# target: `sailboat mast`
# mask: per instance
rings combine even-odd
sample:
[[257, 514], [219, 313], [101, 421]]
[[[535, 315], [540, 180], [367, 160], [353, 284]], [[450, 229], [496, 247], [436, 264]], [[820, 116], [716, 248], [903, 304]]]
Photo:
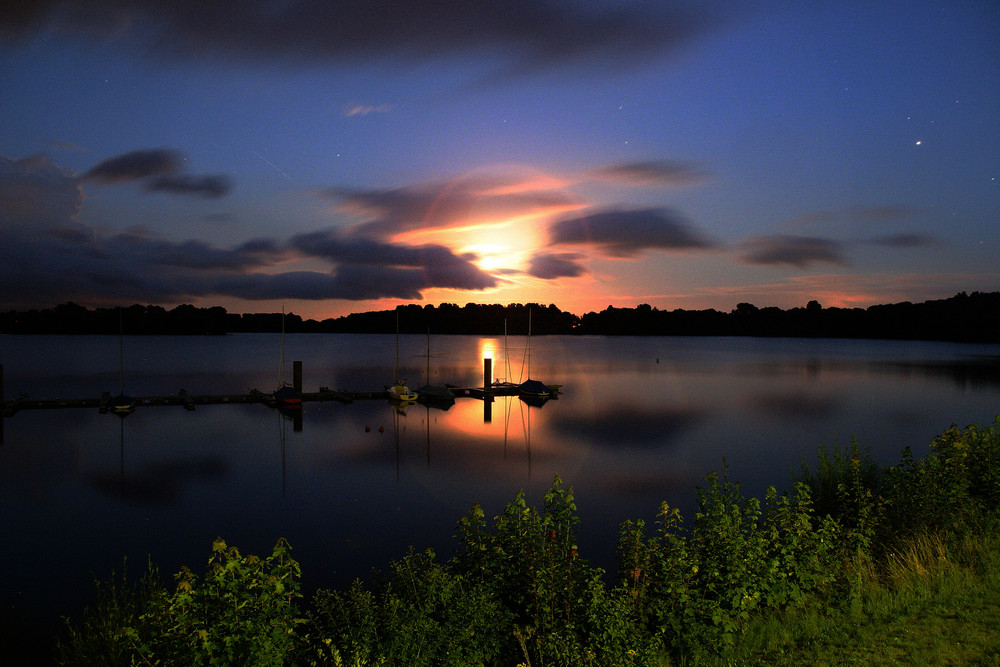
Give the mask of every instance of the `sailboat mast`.
[[277, 381], [277, 386], [280, 387], [284, 384], [283, 377], [285, 358], [285, 312], [282, 305], [281, 326], [280, 353], [279, 360], [279, 365]]
[[398, 368], [399, 348], [399, 313], [397, 308], [396, 313], [396, 327], [395, 350], [394, 364], [393, 377], [393, 381], [396, 382], [399, 380]]
[[124, 362], [123, 339], [123, 314], [121, 309], [119, 306], [120, 332], [120, 395], [124, 393]]
[[531, 377], [531, 367], [530, 369], [531, 361], [531, 322], [532, 312], [530, 308], [529, 309], [528, 333], [527, 340], [527, 376], [530, 381]]
[[509, 353], [508, 351], [507, 328], [507, 321], [505, 317], [504, 326], [504, 346], [505, 368], [505, 374], [504, 381], [508, 382], [512, 381], [511, 377]]

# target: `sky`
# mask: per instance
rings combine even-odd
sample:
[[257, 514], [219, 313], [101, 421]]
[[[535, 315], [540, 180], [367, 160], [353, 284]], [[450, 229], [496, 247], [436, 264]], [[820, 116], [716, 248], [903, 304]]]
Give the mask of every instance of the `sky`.
[[856, 307], [1000, 290], [1000, 6], [993, 0], [886, 0], [719, 2], [532, 0], [201, 1], [105, 0], [99, 4], [44, 0], [6, 3], [0, 11], [0, 310], [49, 307], [70, 301], [90, 307], [133, 304], [222, 306], [231, 312], [291, 312], [318, 319], [406, 304], [542, 303], [580, 315], [610, 306], [732, 310], [740, 302], [791, 309], [817, 299], [823, 306]]

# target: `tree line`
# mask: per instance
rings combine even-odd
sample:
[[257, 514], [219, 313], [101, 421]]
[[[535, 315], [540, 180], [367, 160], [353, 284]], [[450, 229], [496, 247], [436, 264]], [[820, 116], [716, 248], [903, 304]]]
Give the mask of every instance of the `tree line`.
[[476, 304], [404, 305], [392, 310], [362, 312], [319, 321], [288, 313], [230, 313], [220, 306], [200, 308], [185, 303], [170, 310], [154, 305], [90, 309], [72, 302], [41, 310], [9, 311], [0, 315], [0, 334], [183, 334], [274, 333], [284, 330], [290, 333], [394, 333], [422, 333], [478, 335], [525, 335], [529, 330], [534, 335], [737, 336], [912, 339], [969, 342], [1000, 342], [1000, 292], [962, 292], [950, 298], [919, 303], [904, 302], [860, 308], [823, 307], [818, 301], [786, 310], [740, 303], [728, 313], [716, 310], [661, 310], [644, 303], [630, 309], [608, 306], [605, 310], [577, 316], [550, 304]]

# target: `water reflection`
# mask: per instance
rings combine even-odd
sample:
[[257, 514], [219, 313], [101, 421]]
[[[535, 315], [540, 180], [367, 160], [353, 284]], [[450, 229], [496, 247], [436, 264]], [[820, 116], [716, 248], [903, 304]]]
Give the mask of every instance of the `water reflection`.
[[[127, 556], [141, 564], [150, 553], [165, 573], [202, 563], [212, 539], [220, 535], [247, 552], [268, 552], [279, 535], [290, 539], [310, 586], [342, 585], [404, 554], [409, 544], [450, 554], [454, 524], [476, 501], [495, 516], [520, 488], [537, 504], [556, 473], [576, 489], [583, 555], [611, 568], [619, 522], [627, 518], [651, 519], [663, 500], [690, 515], [695, 486], [724, 461], [747, 493], [760, 494], [768, 483], [784, 487], [802, 458], [813, 457], [818, 446], [860, 440], [881, 461], [893, 463], [906, 445], [919, 455], [950, 423], [991, 422], [1000, 407], [1000, 365], [996, 346], [858, 341], [535, 337], [531, 339], [533, 374], [564, 386], [559, 398], [532, 405], [515, 396], [495, 396], [491, 402], [460, 395], [451, 405], [392, 405], [383, 400], [309, 402], [289, 415], [259, 404], [140, 407], [123, 420], [95, 409], [25, 410], [3, 420], [4, 440], [0, 450], [0, 517], [10, 538], [0, 560], [6, 574], [0, 586], [0, 604], [18, 615], [32, 605], [69, 605], [90, 598], [92, 573], [104, 577]], [[139, 397], [188, 388], [192, 394], [240, 392], [273, 384], [273, 368], [254, 365], [274, 355], [276, 336], [228, 336], [203, 338], [135, 338], [127, 343], [130, 393]], [[0, 339], [7, 394], [71, 398], [93, 396], [117, 376], [117, 337]], [[400, 336], [400, 373], [414, 378], [432, 374], [435, 384], [483, 387], [485, 357], [493, 361], [493, 378], [517, 379], [526, 338], [434, 337], [434, 364], [427, 364], [427, 338]], [[391, 337], [288, 336], [288, 358], [303, 360], [305, 390], [324, 385], [340, 390], [379, 390], [391, 373], [392, 360], [372, 360], [371, 349], [392, 349]], [[65, 566], [65, 553], [74, 553], [72, 569]]]

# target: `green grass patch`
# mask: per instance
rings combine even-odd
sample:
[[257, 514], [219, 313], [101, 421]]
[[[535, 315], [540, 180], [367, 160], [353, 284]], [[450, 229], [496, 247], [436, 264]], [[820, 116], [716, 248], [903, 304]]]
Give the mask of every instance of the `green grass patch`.
[[711, 664], [774, 665], [1000, 665], [1000, 542], [995, 535], [966, 538], [959, 544], [949, 546], [940, 536], [921, 535], [887, 562], [882, 573], [867, 572], [855, 599], [840, 605], [823, 608], [812, 605], [761, 618], [750, 626], [741, 646]]

